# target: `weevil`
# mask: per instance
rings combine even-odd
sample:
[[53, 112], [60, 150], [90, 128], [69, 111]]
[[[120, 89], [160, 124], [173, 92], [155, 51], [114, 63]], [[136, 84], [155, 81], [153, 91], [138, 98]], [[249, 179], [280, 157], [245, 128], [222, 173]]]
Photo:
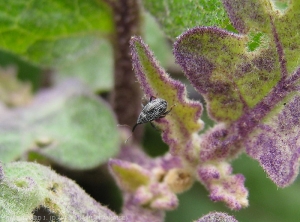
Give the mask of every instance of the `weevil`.
[[166, 100], [152, 96], [151, 95], [149, 102], [144, 106], [141, 112], [135, 125], [133, 126], [132, 131], [133, 133], [135, 129], [139, 124], [143, 124], [149, 122], [155, 128], [157, 128], [153, 125], [152, 121], [156, 120], [157, 119], [164, 118], [172, 109], [175, 105], [173, 105], [168, 111], [167, 108], [168, 104]]

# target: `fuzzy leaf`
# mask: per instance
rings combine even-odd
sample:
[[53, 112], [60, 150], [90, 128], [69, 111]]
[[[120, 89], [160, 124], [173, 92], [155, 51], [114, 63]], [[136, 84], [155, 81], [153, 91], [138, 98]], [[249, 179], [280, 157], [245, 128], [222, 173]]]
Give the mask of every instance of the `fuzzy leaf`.
[[264, 33], [270, 32], [270, 21], [268, 13], [268, 10], [270, 10], [270, 0], [258, 0], [242, 1], [238, 2], [234, 0], [222, 0], [231, 21], [234, 26], [238, 31], [240, 33], [246, 34], [251, 30], [261, 31]]
[[292, 0], [288, 2], [286, 10], [284, 10], [284, 16], [277, 16], [275, 22], [276, 28], [282, 42], [282, 45], [284, 49], [287, 68], [288, 73], [292, 73], [299, 65], [300, 55], [300, 41], [298, 31], [294, 30], [300, 30], [300, 26], [299, 22], [297, 22], [300, 18], [300, 2], [296, 0]]
[[212, 201], [223, 201], [227, 204], [230, 209], [235, 210], [239, 210], [244, 207], [248, 207], [248, 199], [247, 201], [248, 192], [244, 185], [244, 179], [243, 175], [239, 174], [235, 175], [232, 175], [232, 170], [231, 166], [227, 163], [223, 162], [224, 163], [203, 164], [198, 167], [198, 175], [199, 179], [207, 188], [210, 192], [210, 197]]
[[[102, 81], [106, 82], [102, 76], [112, 75], [112, 73], [107, 74], [105, 73], [112, 70], [112, 62], [107, 53], [112, 55], [111, 50], [103, 53], [103, 49], [107, 49], [110, 46], [102, 46], [105, 44], [100, 38], [113, 33], [113, 22], [111, 10], [103, 1], [81, 1], [77, 2], [68, 0], [56, 0], [52, 1], [42, 0], [25, 1], [13, 0], [8, 2], [2, 1], [0, 3], [1, 10], [0, 15], [0, 49], [14, 53], [31, 62], [43, 67], [49, 67], [57, 69], [62, 74], [67, 74], [72, 73], [91, 85], [95, 89], [111, 87], [109, 81], [103, 86]], [[90, 79], [95, 77], [94, 82]], [[80, 68], [75, 70], [74, 66]], [[84, 69], [84, 74], [80, 71]], [[104, 61], [99, 63], [103, 59]]]
[[206, 26], [218, 25], [219, 27], [228, 29], [232, 29], [232, 27], [229, 20], [221, 1], [217, 0], [201, 0], [197, 1], [181, 0], [171, 0], [161, 1], [145, 0], [143, 2], [146, 9], [161, 23], [162, 27], [165, 32], [170, 38], [174, 39], [183, 32], [190, 28], [201, 25]]
[[174, 52], [177, 62], [183, 69], [188, 78], [196, 89], [205, 96], [208, 103], [208, 109], [211, 117], [218, 121], [231, 122], [238, 119], [243, 113], [247, 109], [254, 107], [270, 90], [280, 79], [280, 67], [276, 55], [276, 50], [274, 42], [268, 42], [269, 48], [262, 48], [258, 49], [254, 52], [249, 52], [247, 48], [248, 37], [245, 35], [238, 35], [213, 27], [200, 27], [192, 29], [180, 36], [174, 47]]
[[131, 163], [125, 161], [117, 160], [113, 159], [109, 161], [109, 166], [112, 174], [115, 178], [119, 185], [119, 187], [126, 191], [128, 191], [132, 192], [136, 191], [139, 187], [148, 185], [150, 181], [150, 176], [149, 172], [145, 170], [137, 164]]
[[200, 158], [204, 160], [222, 158], [230, 158], [240, 152], [244, 144], [247, 148], [247, 154], [258, 160], [269, 176], [277, 185], [283, 187], [289, 185], [295, 178], [298, 173], [298, 167], [299, 151], [297, 147], [298, 129], [296, 117], [299, 113], [294, 107], [298, 107], [299, 81], [300, 76], [299, 59], [298, 32], [300, 28], [298, 21], [300, 17], [300, 1], [286, 1], [286, 6], [282, 7], [274, 1], [262, 0], [239, 1], [231, 0], [224, 0], [224, 5], [233, 24], [240, 34], [236, 35], [214, 27], [200, 27], [192, 29], [180, 36], [175, 44], [174, 54], [177, 60], [196, 89], [205, 95], [211, 117], [218, 121], [225, 122], [222, 129], [216, 129], [209, 132], [202, 139]]
[[250, 136], [248, 141], [246, 142], [247, 152], [250, 156], [258, 160], [271, 179], [278, 185], [276, 186], [284, 187], [292, 183], [295, 179], [299, 171], [299, 164], [300, 150], [299, 146], [300, 128], [300, 96], [298, 95], [288, 102], [279, 104], [276, 108], [276, 115], [266, 117], [261, 124], [257, 125], [257, 130]]
[[15, 163], [5, 164], [2, 170], [0, 166], [0, 175], [3, 174], [3, 177], [0, 181], [0, 215], [1, 221], [32, 221], [34, 218], [34, 213], [42, 208], [47, 209], [51, 214], [47, 220], [64, 221], [93, 221], [104, 220], [117, 221], [118, 216], [114, 213], [94, 200], [87, 194], [76, 184], [70, 180], [57, 174], [48, 168], [37, 163], [19, 162], [13, 162]]
[[[109, 42], [104, 39], [100, 40], [95, 37], [89, 37], [91, 38], [83, 37], [85, 38], [71, 38], [63, 40], [55, 45], [56, 49], [51, 48], [49, 51], [59, 50], [60, 52], [64, 52], [64, 59], [56, 61], [54, 65], [57, 71], [57, 75], [55, 75], [55, 81], [58, 83], [67, 78], [74, 76], [81, 80], [89, 86], [94, 91], [107, 91], [111, 89], [113, 85], [113, 56], [112, 47]], [[49, 62], [49, 66], [53, 66], [51, 60], [47, 62]], [[74, 47], [72, 51], [68, 49]], [[57, 44], [60, 47], [56, 47]]]
[[202, 111], [202, 107], [200, 103], [186, 99], [186, 90], [184, 85], [178, 81], [171, 79], [167, 73], [159, 66], [152, 53], [144, 43], [140, 37], [132, 37], [130, 44], [131, 50], [134, 70], [144, 92], [147, 98], [153, 96], [164, 99], [168, 102], [168, 106], [176, 105], [169, 114], [165, 118], [155, 121], [163, 129], [163, 139], [170, 147], [170, 152], [174, 155], [182, 152], [185, 147], [192, 146], [195, 137], [193, 137], [199, 130], [203, 128], [203, 122], [199, 119]]
[[19, 108], [1, 116], [0, 123], [0, 129], [1, 133], [0, 142], [0, 157], [2, 162], [8, 162], [19, 158], [27, 152], [29, 160], [33, 160], [37, 153], [59, 164], [74, 169], [88, 169], [97, 166], [106, 161], [117, 152], [119, 145], [119, 137], [116, 125], [116, 121], [111, 111], [104, 102], [87, 91], [85, 86], [76, 81], [69, 81], [60, 85], [53, 89], [41, 92], [37, 95], [32, 104], [25, 108]]
[[247, 1], [223, 0], [225, 6], [233, 24], [237, 30], [241, 33], [261, 32], [263, 34], [263, 38], [268, 38], [273, 42], [269, 17], [271, 16], [278, 36], [284, 50], [285, 60], [287, 68], [287, 73], [291, 73], [299, 66], [300, 52], [300, 41], [297, 30], [300, 30], [300, 25], [298, 21], [300, 18], [300, 3], [298, 0], [282, 1], [263, 0], [259, 1], [255, 0]]
[[234, 217], [229, 215], [225, 213], [217, 212], [214, 212], [210, 213], [202, 217], [196, 221], [194, 222], [238, 222]]

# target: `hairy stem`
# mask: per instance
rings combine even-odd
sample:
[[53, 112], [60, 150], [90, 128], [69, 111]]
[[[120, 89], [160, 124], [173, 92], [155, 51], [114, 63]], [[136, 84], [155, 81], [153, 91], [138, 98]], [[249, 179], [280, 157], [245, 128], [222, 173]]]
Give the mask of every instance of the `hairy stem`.
[[[122, 1], [107, 0], [108, 4], [112, 7], [114, 15], [114, 19], [116, 31], [116, 35], [113, 43], [114, 47], [114, 80], [115, 78], [114, 89], [111, 98], [111, 104], [117, 116], [118, 122], [121, 124], [126, 124], [130, 126], [134, 125], [141, 110], [141, 91], [132, 69], [131, 57], [129, 47], [129, 41], [131, 36], [140, 34], [140, 5], [138, 0], [120, 0]], [[138, 132], [134, 134], [135, 139], [140, 139], [142, 134], [142, 128], [141, 126]]]

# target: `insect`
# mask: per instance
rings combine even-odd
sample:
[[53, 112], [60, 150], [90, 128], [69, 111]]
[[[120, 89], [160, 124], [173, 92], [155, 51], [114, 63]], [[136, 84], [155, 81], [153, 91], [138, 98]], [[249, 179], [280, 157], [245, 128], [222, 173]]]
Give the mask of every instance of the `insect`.
[[153, 125], [152, 121], [156, 120], [157, 119], [164, 118], [172, 109], [175, 105], [173, 105], [168, 111], [167, 109], [168, 103], [164, 99], [153, 97], [155, 96], [151, 96], [149, 102], [144, 106], [141, 112], [135, 125], [133, 126], [132, 131], [133, 133], [135, 129], [139, 124], [143, 124], [149, 122], [155, 128], [157, 128]]
[[[135, 129], [138, 125], [143, 124], [149, 122], [156, 130], [157, 128], [153, 125], [152, 121], [165, 117], [172, 109], [176, 104], [174, 104], [168, 111], [167, 109], [168, 103], [164, 99], [153, 97], [155, 96], [151, 96], [149, 102], [144, 106], [142, 105], [143, 108], [141, 112], [135, 125], [133, 126], [132, 130], [132, 134], [126, 139], [125, 144], [132, 135]], [[120, 126], [125, 126], [129, 127], [126, 125], [117, 125]]]

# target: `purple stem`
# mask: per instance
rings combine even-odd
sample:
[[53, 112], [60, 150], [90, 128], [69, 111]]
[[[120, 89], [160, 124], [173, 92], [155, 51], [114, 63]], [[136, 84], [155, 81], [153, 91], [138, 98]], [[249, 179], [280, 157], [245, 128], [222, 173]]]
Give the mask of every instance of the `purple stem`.
[[[119, 1], [111, 0], [106, 0], [107, 2], [112, 8], [114, 14], [115, 30], [116, 34], [113, 40], [114, 50], [114, 77], [115, 81], [114, 88], [111, 98], [111, 104], [117, 116], [118, 122], [121, 124], [125, 124], [131, 126], [135, 124], [141, 109], [141, 91], [132, 68], [131, 56], [130, 54], [129, 43], [131, 36], [138, 35], [140, 34], [140, 5], [138, 0], [123, 0]], [[143, 131], [143, 127], [140, 127], [139, 131], [133, 135], [135, 139], [141, 139]]]
[[293, 84], [299, 79], [300, 79], [300, 66], [297, 70], [291, 77], [287, 78], [286, 83], [287, 83], [287, 87], [291, 86]]
[[279, 39], [279, 37], [274, 23], [271, 17], [270, 16], [270, 20], [273, 34], [275, 43], [276, 44], [277, 52], [279, 57], [279, 61], [281, 68], [281, 72], [282, 78], [283, 78], [287, 77], [288, 73], [286, 66], [286, 62], [284, 52], [283, 47]]

